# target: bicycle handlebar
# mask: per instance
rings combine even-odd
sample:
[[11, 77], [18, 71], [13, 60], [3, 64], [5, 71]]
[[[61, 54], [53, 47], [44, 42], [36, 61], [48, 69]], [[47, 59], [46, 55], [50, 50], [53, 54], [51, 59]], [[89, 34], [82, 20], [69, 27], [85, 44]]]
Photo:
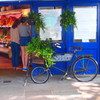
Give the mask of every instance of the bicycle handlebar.
[[[69, 49], [72, 51], [76, 52], [77, 51], [82, 51], [82, 47], [70, 47]], [[51, 47], [54, 47], [61, 48], [61, 47], [60, 43], [55, 43], [51, 45], [53, 46]]]
[[55, 43], [51, 45], [53, 46], [51, 47], [54, 47], [61, 48], [61, 47], [60, 43]]

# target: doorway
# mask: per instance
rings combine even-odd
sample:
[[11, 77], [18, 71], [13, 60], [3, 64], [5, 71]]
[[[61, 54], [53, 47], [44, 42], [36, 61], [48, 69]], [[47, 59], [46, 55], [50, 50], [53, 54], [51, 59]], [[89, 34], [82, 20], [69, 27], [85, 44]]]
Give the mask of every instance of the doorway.
[[68, 42], [69, 40], [70, 45], [69, 43], [68, 48], [71, 47], [82, 47], [82, 51], [76, 53], [79, 54], [92, 54], [92, 57], [98, 61], [99, 63], [99, 42], [98, 33], [99, 35], [98, 30], [98, 13], [97, 15], [98, 7], [95, 5], [92, 6], [75, 6], [74, 5], [73, 10], [76, 14], [77, 24], [77, 28], [74, 28], [73, 32], [70, 32]]
[[[12, 69], [11, 58], [12, 56], [10, 44], [9, 39], [10, 41], [10, 33], [9, 35], [10, 31], [10, 28], [13, 24], [15, 20], [16, 19], [20, 19], [22, 17], [26, 17], [30, 11], [30, 5], [5, 5], [7, 6], [1, 5], [0, 8], [0, 69]], [[19, 62], [21, 65], [21, 58]]]

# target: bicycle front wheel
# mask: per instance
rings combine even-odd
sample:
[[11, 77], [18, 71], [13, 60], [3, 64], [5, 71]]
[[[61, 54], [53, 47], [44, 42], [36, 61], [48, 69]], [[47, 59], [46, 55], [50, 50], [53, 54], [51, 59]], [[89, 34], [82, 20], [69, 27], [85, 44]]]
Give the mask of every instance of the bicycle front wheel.
[[98, 65], [96, 61], [91, 57], [81, 57], [75, 61], [72, 67], [72, 71], [73, 75], [75, 78], [76, 79], [81, 82], [86, 82], [91, 81], [97, 76], [98, 70]]
[[31, 78], [34, 83], [41, 84], [46, 82], [49, 78], [50, 74], [48, 70], [49, 69], [44, 68], [46, 67], [40, 66], [36, 66], [36, 68], [35, 66], [31, 72]]

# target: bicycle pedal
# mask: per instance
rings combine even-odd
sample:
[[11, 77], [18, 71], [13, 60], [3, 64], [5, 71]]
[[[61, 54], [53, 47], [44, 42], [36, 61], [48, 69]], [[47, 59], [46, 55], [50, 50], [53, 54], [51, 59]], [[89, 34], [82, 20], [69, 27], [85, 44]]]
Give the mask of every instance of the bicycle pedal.
[[51, 77], [54, 75], [50, 74]]
[[60, 80], [64, 80], [66, 78], [62, 77], [61, 76]]

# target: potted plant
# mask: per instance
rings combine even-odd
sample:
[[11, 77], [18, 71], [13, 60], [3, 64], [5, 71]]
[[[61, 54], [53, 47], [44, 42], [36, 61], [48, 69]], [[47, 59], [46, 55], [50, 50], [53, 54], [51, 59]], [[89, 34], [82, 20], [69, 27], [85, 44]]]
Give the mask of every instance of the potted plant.
[[35, 29], [36, 33], [39, 33], [40, 29], [41, 28], [44, 32], [45, 26], [45, 22], [44, 24], [43, 18], [41, 14], [42, 13], [36, 13], [33, 11], [29, 13], [28, 12], [28, 17], [26, 18], [29, 25], [34, 25], [34, 31]]
[[53, 61], [52, 56], [54, 52], [53, 49], [52, 49], [50, 44], [51, 40], [50, 39], [42, 40], [41, 40], [39, 36], [36, 38], [33, 37], [31, 40], [31, 43], [28, 43], [28, 47], [27, 45], [26, 50], [29, 54], [36, 53], [36, 55], [34, 56], [38, 57], [43, 58], [45, 62], [46, 67], [49, 67], [53, 65], [54, 64]]
[[76, 24], [75, 12], [73, 12], [68, 9], [67, 10], [59, 16], [61, 17], [60, 24], [63, 28], [64, 27], [65, 30], [67, 30], [67, 27], [70, 26], [77, 27]]

